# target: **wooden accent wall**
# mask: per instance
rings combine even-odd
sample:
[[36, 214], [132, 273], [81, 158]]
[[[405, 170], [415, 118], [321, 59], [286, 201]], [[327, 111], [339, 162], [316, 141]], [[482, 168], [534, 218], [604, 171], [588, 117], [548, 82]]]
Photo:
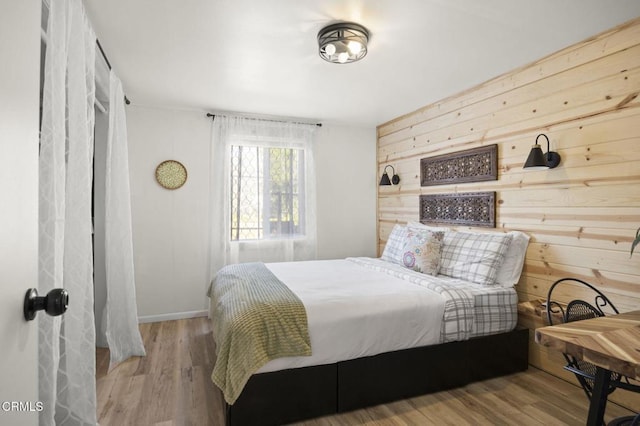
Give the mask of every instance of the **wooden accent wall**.
[[[496, 227], [498, 231], [519, 230], [531, 235], [523, 274], [517, 288], [521, 301], [545, 297], [549, 286], [560, 277], [578, 277], [596, 285], [608, 295], [621, 311], [640, 310], [640, 251], [630, 258], [630, 244], [640, 223], [640, 22], [639, 18], [468, 90], [378, 126], [378, 177], [386, 165], [394, 166], [401, 179], [400, 185], [378, 187], [378, 233], [380, 254], [394, 224], [418, 219], [419, 194], [482, 191], [497, 191]], [[498, 181], [420, 187], [420, 158], [458, 151], [490, 144], [498, 144]], [[545, 133], [551, 141], [551, 148], [563, 157], [558, 168], [542, 171], [525, 171], [522, 167], [538, 133]], [[571, 379], [561, 368], [561, 356], [537, 345], [531, 340], [530, 364], [560, 376]], [[541, 144], [546, 152], [546, 141], [540, 137]], [[562, 295], [568, 300], [578, 293]]]

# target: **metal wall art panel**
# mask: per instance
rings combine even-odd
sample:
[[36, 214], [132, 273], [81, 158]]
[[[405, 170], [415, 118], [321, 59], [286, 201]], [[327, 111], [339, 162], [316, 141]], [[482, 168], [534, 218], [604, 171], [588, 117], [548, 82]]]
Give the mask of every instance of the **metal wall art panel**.
[[424, 158], [421, 159], [420, 169], [421, 173], [421, 186], [426, 186], [441, 185], [453, 183], [476, 182], [480, 181], [497, 180], [497, 144], [486, 146], [453, 153]]
[[474, 192], [472, 193], [463, 193], [420, 195], [420, 222], [425, 224], [432, 223], [455, 225], [490, 227], [495, 227], [495, 196], [496, 192]]

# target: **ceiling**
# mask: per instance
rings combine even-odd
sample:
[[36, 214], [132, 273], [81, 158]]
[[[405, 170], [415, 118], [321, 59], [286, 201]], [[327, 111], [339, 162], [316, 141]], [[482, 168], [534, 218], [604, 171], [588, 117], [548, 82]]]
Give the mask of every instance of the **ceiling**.
[[[640, 15], [639, 0], [425, 0], [113, 0], [84, 0], [85, 7], [98, 37], [132, 104], [216, 112], [229, 112], [306, 119], [360, 126], [375, 126], [476, 85], [627, 21]], [[319, 29], [334, 21], [353, 21], [365, 26], [371, 33], [368, 55], [360, 62], [339, 65], [327, 63], [318, 56], [316, 39]]]

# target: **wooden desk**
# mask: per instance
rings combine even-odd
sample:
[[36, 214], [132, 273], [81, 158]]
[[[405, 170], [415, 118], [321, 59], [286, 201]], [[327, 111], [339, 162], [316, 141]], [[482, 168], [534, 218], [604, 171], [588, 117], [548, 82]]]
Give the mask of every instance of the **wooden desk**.
[[595, 365], [597, 370], [587, 424], [601, 426], [607, 401], [606, 389], [609, 385], [609, 372], [613, 371], [632, 378], [640, 379], [640, 310], [626, 313], [538, 328], [535, 333], [535, 339], [538, 344], [558, 350]]

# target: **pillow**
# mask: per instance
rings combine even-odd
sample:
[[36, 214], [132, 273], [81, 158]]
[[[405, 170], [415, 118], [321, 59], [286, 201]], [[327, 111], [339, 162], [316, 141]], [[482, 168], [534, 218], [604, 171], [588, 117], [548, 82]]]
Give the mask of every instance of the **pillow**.
[[511, 231], [506, 234], [512, 235], [512, 240], [506, 252], [502, 265], [499, 267], [496, 279], [496, 284], [503, 287], [511, 287], [519, 282], [522, 271], [526, 252], [529, 240], [529, 236], [523, 232], [517, 231]]
[[424, 229], [420, 230], [413, 228], [407, 228], [403, 252], [403, 265], [408, 268], [421, 273], [432, 275], [437, 275], [439, 271], [440, 260], [442, 249], [442, 244], [444, 237], [444, 232], [440, 231], [436, 232]]
[[495, 285], [498, 268], [502, 263], [507, 249], [512, 239], [512, 235], [501, 233], [481, 233], [449, 232], [445, 234], [440, 266], [440, 274], [487, 286]]
[[383, 260], [402, 265], [403, 263], [402, 259], [404, 243], [406, 235], [406, 226], [396, 224], [392, 230], [387, 240], [385, 247], [381, 256], [381, 260]]

